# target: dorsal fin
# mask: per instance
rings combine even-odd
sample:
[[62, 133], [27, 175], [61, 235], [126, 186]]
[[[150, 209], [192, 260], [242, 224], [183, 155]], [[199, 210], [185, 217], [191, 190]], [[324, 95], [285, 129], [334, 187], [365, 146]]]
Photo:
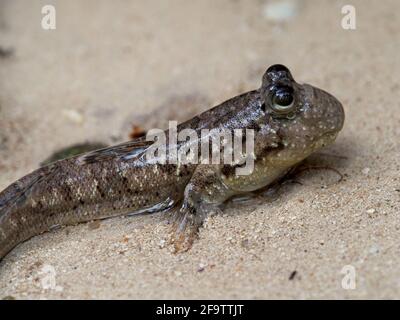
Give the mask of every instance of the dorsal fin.
[[153, 144], [153, 141], [147, 141], [140, 137], [139, 139], [131, 141], [126, 142], [115, 146], [99, 149], [82, 155], [77, 158], [78, 162], [85, 163], [91, 163], [113, 159], [122, 159], [126, 160], [134, 158], [139, 156], [145, 152], [149, 146]]

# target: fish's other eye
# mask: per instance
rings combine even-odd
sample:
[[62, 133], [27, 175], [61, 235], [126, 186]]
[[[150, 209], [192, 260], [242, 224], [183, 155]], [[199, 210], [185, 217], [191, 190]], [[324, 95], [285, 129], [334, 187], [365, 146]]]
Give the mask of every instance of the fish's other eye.
[[293, 88], [292, 88], [288, 86], [280, 86], [273, 91], [270, 97], [271, 108], [275, 111], [280, 114], [285, 114], [289, 113], [293, 110], [294, 104], [294, 95]]

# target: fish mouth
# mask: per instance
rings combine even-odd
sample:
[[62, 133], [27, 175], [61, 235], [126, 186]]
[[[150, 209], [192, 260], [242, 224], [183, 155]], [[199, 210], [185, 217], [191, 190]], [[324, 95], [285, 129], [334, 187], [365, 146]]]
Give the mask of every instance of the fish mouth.
[[338, 131], [331, 131], [324, 133], [321, 137], [321, 138], [326, 139], [330, 139], [335, 140], [338, 134]]
[[314, 150], [316, 150], [324, 147], [333, 143], [336, 139], [338, 135], [338, 131], [330, 131], [322, 134], [315, 144], [314, 146]]

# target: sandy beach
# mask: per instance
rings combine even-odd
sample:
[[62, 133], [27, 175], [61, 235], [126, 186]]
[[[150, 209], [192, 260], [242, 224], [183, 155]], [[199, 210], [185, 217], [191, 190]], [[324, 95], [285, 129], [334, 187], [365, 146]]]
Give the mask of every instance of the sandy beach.
[[[37, 167], [54, 152], [77, 143], [94, 142], [113, 144], [128, 140], [133, 124], [147, 129], [166, 126], [169, 120], [182, 121], [231, 97], [259, 87], [262, 75], [268, 66], [277, 63], [288, 65], [297, 82], [312, 84], [333, 94], [343, 103], [346, 115], [345, 125], [336, 142], [307, 160], [308, 165], [333, 167], [343, 175], [343, 181], [333, 170], [307, 170], [296, 176], [299, 183], [285, 183], [274, 196], [262, 194], [249, 202], [227, 202], [222, 214], [209, 217], [192, 249], [186, 253], [174, 254], [168, 244], [169, 227], [163, 214], [118, 218], [66, 227], [36, 237], [18, 246], [0, 264], [0, 299], [310, 299], [363, 299], [400, 298], [400, 58], [400, 2], [392, 0], [376, 1], [351, 1], [356, 10], [356, 30], [342, 29], [342, 8], [348, 1], [287, 1], [283, 8], [272, 5], [283, 1], [245, 0], [165, 1], [48, 0], [44, 1], [2, 0], [0, 6], [0, 190]], [[56, 30], [44, 30], [41, 25], [43, 6], [48, 4], [56, 7]], [[355, 272], [355, 288], [343, 286], [344, 272], [349, 268]]]

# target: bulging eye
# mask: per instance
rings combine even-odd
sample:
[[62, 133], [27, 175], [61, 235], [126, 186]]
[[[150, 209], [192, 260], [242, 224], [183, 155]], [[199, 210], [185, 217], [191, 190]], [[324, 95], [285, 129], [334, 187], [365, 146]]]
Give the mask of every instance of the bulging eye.
[[293, 88], [286, 86], [281, 86], [272, 92], [271, 99], [271, 105], [272, 109], [278, 113], [282, 114], [286, 114], [291, 112], [293, 110], [294, 106], [294, 95]]

